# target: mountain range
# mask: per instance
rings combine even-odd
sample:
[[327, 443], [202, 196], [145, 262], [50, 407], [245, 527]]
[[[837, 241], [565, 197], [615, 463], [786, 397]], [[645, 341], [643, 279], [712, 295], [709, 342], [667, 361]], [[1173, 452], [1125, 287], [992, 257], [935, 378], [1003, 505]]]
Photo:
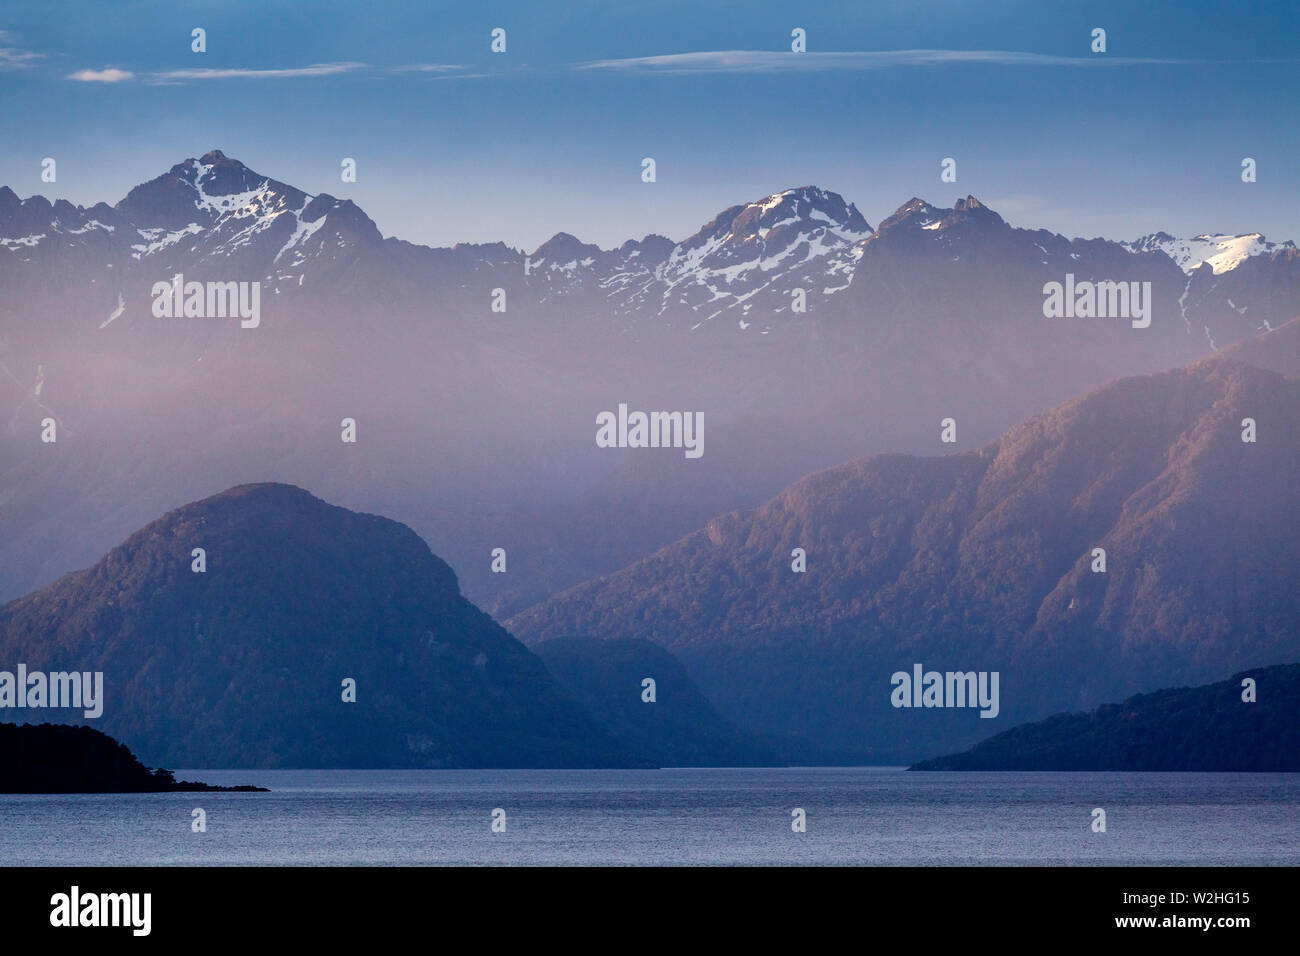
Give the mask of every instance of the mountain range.
[[[646, 558], [557, 595], [505, 622], [527, 644], [565, 633], [655, 641], [674, 653], [723, 715], [751, 731], [793, 739], [797, 758], [890, 763], [972, 742], [1003, 726], [1179, 683], [1209, 680], [1229, 671], [1294, 659], [1300, 652], [1300, 514], [1293, 501], [1300, 477], [1300, 319], [1257, 339], [1183, 368], [1116, 381], [1045, 413], [1035, 415], [980, 448], [941, 456], [876, 455], [810, 474], [755, 510], [728, 512]], [[891, 701], [891, 675], [920, 664], [930, 671], [1000, 673], [1001, 715], [988, 721], [969, 708], [903, 709]], [[1275, 370], [1249, 363], [1256, 354], [1268, 356]], [[803, 550], [806, 571], [795, 570], [796, 549]]]
[[[982, 448], [940, 456], [876, 455], [808, 475], [756, 510], [727, 512], [649, 557], [567, 591], [499, 625], [461, 595], [456, 575], [409, 527], [330, 505], [295, 487], [272, 483], [240, 486], [152, 521], [93, 565], [0, 608], [0, 658], [36, 671], [102, 671], [107, 696], [97, 723], [157, 764], [222, 766], [637, 766], [904, 761], [966, 745], [1010, 723], [1298, 655], [1297, 515], [1291, 500], [1300, 463], [1300, 324], [1299, 320], [1186, 367], [1115, 382], [1024, 422]], [[1001, 678], [988, 722], [974, 708], [899, 709], [890, 683], [913, 666]]]
[[[459, 292], [466, 312], [482, 313], [486, 290], [501, 283], [520, 296], [530, 314], [581, 313], [581, 299], [600, 299], [605, 323], [616, 328], [680, 326], [695, 331], [725, 327], [728, 334], [753, 330], [752, 339], [799, 323], [790, 307], [791, 289], [802, 288], [820, 305], [857, 286], [874, 299], [889, 289], [900, 295], [889, 260], [908, 251], [944, 262], [953, 276], [996, 263], [1004, 254], [1026, 273], [1034, 265], [1095, 276], [1099, 266], [1116, 265], [1115, 279], [1135, 270], [1150, 278], [1175, 276], [1181, 302], [1176, 314], [1189, 328], [1225, 344], [1277, 321], [1276, 300], [1256, 297], [1242, 277], [1257, 271], [1295, 279], [1297, 252], [1294, 242], [1270, 242], [1260, 235], [1203, 235], [1182, 240], [1159, 231], [1134, 241], [1072, 240], [1044, 231], [1013, 228], [972, 196], [945, 210], [913, 197], [873, 230], [855, 206], [836, 193], [814, 186], [790, 188], [758, 200], [730, 206], [680, 243], [653, 234], [606, 251], [561, 231], [529, 254], [501, 243], [428, 248], [385, 237], [352, 201], [304, 191], [260, 174], [215, 149], [136, 187], [114, 206], [100, 203], [88, 208], [34, 196], [22, 201], [9, 187], [0, 187], [0, 275], [10, 290], [42, 289], [51, 268], [77, 266], [62, 291], [88, 307], [103, 305], [101, 327], [148, 314], [146, 286], [177, 273], [262, 280], [271, 296], [325, 286], [342, 293], [369, 282], [441, 285], [438, 306], [454, 305]], [[1203, 266], [1220, 278], [1211, 289], [1192, 282]], [[75, 328], [91, 317], [83, 313], [68, 321]]]
[[[656, 645], [561, 638], [532, 653], [461, 595], [455, 573], [408, 528], [388, 519], [332, 506], [291, 485], [245, 485], [182, 507], [146, 525], [93, 565], [0, 609], [0, 660], [26, 664], [26, 672], [102, 672], [101, 715], [5, 706], [0, 721], [20, 721], [34, 714], [89, 725], [124, 740], [149, 763], [214, 767], [628, 767], [773, 763], [773, 753], [719, 716], [671, 654]], [[654, 700], [642, 699], [647, 677], [655, 683]]]
[[[93, 560], [157, 514], [243, 483], [275, 481], [303, 486], [352, 509], [385, 513], [413, 527], [456, 567], [469, 597], [493, 614], [507, 615], [651, 553], [725, 511], [755, 507], [806, 473], [874, 452], [940, 453], [939, 421], [954, 416], [960, 450], [975, 449], [1026, 417], [1121, 376], [1166, 370], [1280, 324], [1300, 312], [1300, 253], [1288, 242], [1216, 234], [1180, 240], [1159, 233], [1131, 242], [1067, 237], [1013, 226], [972, 196], [943, 209], [913, 198], [873, 228], [852, 203], [824, 188], [806, 185], [729, 206], [685, 240], [648, 236], [605, 251], [561, 232], [530, 253], [497, 243], [433, 249], [386, 237], [350, 199], [304, 192], [214, 150], [142, 183], [115, 204], [85, 207], [0, 191], [0, 598], [15, 598]], [[595, 415], [624, 401], [636, 408], [700, 411], [707, 421], [707, 453], [691, 462], [672, 452], [595, 447]], [[1151, 283], [1152, 325], [1136, 330], [1124, 320], [1044, 318], [1043, 285], [1066, 276]], [[237, 318], [156, 318], [151, 290], [179, 274], [188, 282], [260, 282], [261, 314], [257, 328], [241, 328]], [[499, 546], [509, 553], [508, 573], [492, 573], [489, 553]], [[359, 423], [355, 446], [338, 440], [344, 417]], [[56, 444], [38, 440], [49, 417], [59, 424]]]
[[[606, 251], [561, 232], [530, 253], [498, 243], [432, 249], [385, 236], [353, 201], [293, 188], [215, 150], [139, 185], [113, 206], [0, 197], [0, 598], [19, 598], [0, 611], [0, 647], [14, 659], [106, 670], [130, 699], [106, 727], [157, 764], [531, 766], [794, 761], [905, 761], [970, 744], [1007, 724], [1295, 657], [1296, 424], [1300, 354], [1300, 250], [1255, 234], [1078, 239], [1013, 226], [972, 195], [942, 209], [914, 197], [873, 227], [849, 200], [812, 185], [729, 206], [683, 241], [650, 235]], [[915, 666], [1001, 674], [1001, 715], [893, 708], [887, 679]], [[596, 416], [621, 405], [702, 414], [707, 438], [699, 460], [672, 449], [598, 448]], [[259, 321], [156, 315], [157, 288], [184, 282], [259, 284]], [[1137, 282], [1152, 319], [1047, 317], [1047, 283]], [[324, 688], [359, 647], [359, 684], [384, 692], [342, 712]], [[285, 697], [315, 731], [275, 723], [232, 689], [249, 669], [256, 699]], [[208, 526], [218, 535], [211, 572], [194, 576], [172, 550]], [[620, 696], [623, 683], [647, 668], [672, 675], [658, 710]], [[1256, 420], [1257, 441], [1242, 442], [1243, 418]], [[806, 552], [807, 572], [791, 570], [794, 549]], [[308, 673], [283, 676], [306, 655]]]

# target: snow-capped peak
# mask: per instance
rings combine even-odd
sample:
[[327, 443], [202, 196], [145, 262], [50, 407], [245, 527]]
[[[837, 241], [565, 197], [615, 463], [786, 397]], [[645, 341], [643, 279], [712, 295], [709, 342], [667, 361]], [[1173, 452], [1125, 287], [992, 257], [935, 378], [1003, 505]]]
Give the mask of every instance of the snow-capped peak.
[[679, 279], [704, 272], [720, 276], [729, 282], [743, 272], [783, 270], [856, 243], [871, 233], [870, 226], [854, 206], [835, 193], [811, 186], [784, 190], [759, 200], [727, 209], [690, 238], [677, 245], [666, 264], [666, 272]]
[[742, 226], [755, 218], [757, 230], [761, 232], [792, 222], [820, 225], [847, 239], [855, 240], [869, 233], [871, 228], [854, 205], [845, 201], [840, 195], [814, 186], [805, 186], [787, 189], [741, 207], [733, 222]]
[[1176, 238], [1164, 232], [1157, 232], [1132, 242], [1123, 243], [1124, 247], [1135, 253], [1160, 251], [1169, 256], [1189, 276], [1204, 263], [1209, 263], [1214, 274], [1228, 273], [1250, 257], [1271, 254], [1279, 249], [1294, 248], [1294, 242], [1275, 243], [1267, 241], [1262, 234], [1256, 233], [1238, 235], [1218, 234], [1205, 234], [1186, 239]]

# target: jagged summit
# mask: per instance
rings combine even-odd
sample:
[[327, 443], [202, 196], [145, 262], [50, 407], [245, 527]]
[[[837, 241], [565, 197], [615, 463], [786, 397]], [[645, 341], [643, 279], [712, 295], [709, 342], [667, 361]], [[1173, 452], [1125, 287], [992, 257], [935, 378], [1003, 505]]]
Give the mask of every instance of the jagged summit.
[[188, 158], [160, 176], [131, 190], [115, 208], [140, 228], [182, 229], [191, 224], [202, 225], [215, 222], [224, 213], [246, 210], [251, 212], [299, 210], [310, 197], [301, 190], [257, 173], [240, 162], [227, 157], [219, 150], [211, 150], [198, 160]]
[[813, 221], [826, 221], [848, 232], [857, 233], [868, 233], [872, 229], [854, 204], [845, 201], [840, 194], [811, 185], [787, 189], [768, 197], [760, 203], [750, 204], [777, 221], [790, 217]]
[[665, 248], [670, 249], [674, 244], [672, 240], [662, 235], [651, 233], [639, 240], [628, 239], [620, 247], [620, 251], [630, 252], [639, 248]]
[[943, 230], [959, 223], [972, 222], [993, 225], [1005, 225], [1004, 220], [992, 209], [973, 196], [969, 195], [963, 199], [958, 199], [951, 208], [938, 207], [918, 197], [912, 197], [883, 222], [877, 230], [878, 235], [896, 227], [918, 228], [932, 231]]
[[[793, 236], [800, 236], [826, 239], [828, 244], [857, 241], [871, 234], [872, 228], [857, 208], [837, 193], [812, 185], [785, 189], [758, 200], [728, 208], [694, 234], [678, 243], [653, 233], [638, 241], [629, 239], [615, 251], [627, 253], [640, 248], [676, 248], [684, 250], [682, 258], [715, 242], [741, 247], [748, 253], [771, 242], [787, 245]], [[549, 258], [557, 262], [597, 258], [606, 252], [593, 244], [585, 243], [568, 232], [558, 232], [530, 254], [533, 259]]]
[[862, 238], [871, 232], [871, 227], [854, 205], [845, 201], [839, 194], [812, 185], [787, 189], [755, 201], [730, 207], [722, 212], [695, 234], [679, 244], [686, 250], [703, 248], [713, 242], [726, 242], [736, 245], [757, 241], [766, 242], [774, 230], [780, 235], [796, 232], [823, 231], [851, 241]]
[[223, 196], [246, 192], [269, 185], [278, 193], [295, 198], [306, 196], [304, 192], [286, 184], [274, 181], [251, 170], [240, 161], [226, 157], [220, 150], [215, 149], [205, 154], [196, 164], [191, 160], [187, 160], [185, 178], [193, 182], [202, 194], [214, 196]]
[[654, 276], [665, 284], [660, 311], [683, 305], [700, 314], [694, 329], [736, 309], [733, 323], [743, 331], [755, 326], [760, 335], [772, 329], [767, 322], [756, 326], [747, 319], [748, 313], [778, 315], [789, 304], [792, 290], [811, 284], [828, 295], [849, 287], [856, 258], [855, 246], [872, 235], [871, 227], [855, 206], [836, 193], [814, 186], [803, 186], [784, 190], [755, 201], [727, 208], [693, 235], [676, 245]]
[[1005, 225], [1004, 221], [1000, 215], [975, 197], [969, 195], [964, 199], [959, 199], [954, 203], [953, 214], [967, 220], [980, 220], [999, 225]]
[[922, 213], [933, 211], [938, 211], [936, 207], [920, 197], [913, 196], [905, 203], [898, 208], [893, 215], [895, 217], [909, 214]]
[[558, 232], [540, 246], [530, 256], [535, 260], [545, 259], [560, 263], [593, 259], [601, 254], [599, 247], [593, 244], [584, 243], [576, 237], [566, 232]]

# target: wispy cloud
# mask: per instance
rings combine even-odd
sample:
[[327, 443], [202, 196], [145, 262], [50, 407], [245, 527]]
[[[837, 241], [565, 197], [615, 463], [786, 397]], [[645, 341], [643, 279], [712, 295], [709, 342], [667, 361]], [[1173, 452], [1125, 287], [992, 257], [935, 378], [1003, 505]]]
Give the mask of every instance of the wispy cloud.
[[14, 45], [16, 41], [13, 35], [0, 29], [0, 70], [7, 70], [22, 69], [34, 65], [35, 61], [43, 58], [43, 54], [21, 49]]
[[281, 69], [203, 68], [184, 69], [137, 74], [131, 71], [114, 68], [107, 68], [102, 70], [82, 69], [67, 75], [67, 79], [83, 82], [116, 83], [134, 79], [142, 79], [152, 84], [171, 85], [191, 81], [237, 79], [275, 79], [332, 76], [367, 69], [367, 64], [350, 61], [310, 65], [306, 67]]
[[749, 51], [741, 50], [696, 52], [632, 58], [599, 60], [576, 64], [576, 69], [603, 70], [668, 75], [715, 73], [814, 72], [836, 70], [872, 70], [906, 66], [937, 66], [963, 64], [1038, 67], [1107, 67], [1145, 65], [1183, 65], [1204, 62], [1197, 60], [1111, 56], [1104, 54], [1074, 57], [1011, 51], [983, 50], [916, 50], [821, 52]]
[[199, 68], [165, 71], [148, 74], [149, 81], [168, 82], [195, 80], [250, 79], [274, 79], [331, 76], [366, 69], [368, 65], [357, 62], [345, 61], [332, 63], [316, 64], [299, 68], [273, 69], [243, 69]]
[[414, 72], [435, 73], [447, 73], [467, 69], [463, 65], [447, 64], [427, 63], [425, 64], [413, 64], [400, 66], [392, 68], [391, 72], [398, 73]]
[[486, 78], [495, 78], [513, 74], [501, 73], [458, 73], [454, 74], [438, 75], [429, 77], [430, 80], [446, 81], [455, 80], [462, 80]]
[[[1207, 61], [1200, 60], [1093, 55], [1073, 57], [1011, 51], [981, 50], [908, 50], [817, 52], [751, 51], [735, 50], [694, 52], [644, 57], [600, 60], [571, 64], [571, 69], [621, 72], [648, 75], [681, 75], [743, 73], [812, 72], [975, 64], [1029, 67], [1100, 67], [1199, 64]], [[115, 83], [137, 78], [156, 85], [210, 80], [307, 78], [333, 76], [371, 69], [366, 63], [343, 61], [296, 68], [261, 69], [239, 68], [191, 68], [136, 74], [131, 71], [112, 68], [100, 70], [82, 69], [68, 75], [68, 79], [84, 82]], [[420, 63], [387, 68], [389, 74], [423, 74], [437, 80], [472, 79], [504, 75], [499, 73], [465, 72], [471, 68], [460, 64]], [[7, 55], [17, 66], [41, 55], [4, 48], [5, 34], [0, 30], [0, 68], [5, 68]]]
[[81, 82], [104, 83], [115, 83], [133, 79], [134, 73], [114, 68], [109, 68], [102, 70], [83, 69], [70, 74], [66, 78]]
[[[68, 79], [86, 82], [114, 83], [134, 79], [142, 80], [153, 85], [175, 85], [192, 81], [239, 79], [275, 79], [325, 77], [371, 69], [368, 65], [360, 62], [345, 61], [319, 64], [296, 68], [264, 69], [236, 68], [191, 68], [135, 74], [131, 71], [110, 68], [102, 70], [83, 69], [68, 75]], [[425, 74], [430, 79], [471, 79], [497, 75], [493, 74], [465, 72], [469, 67], [457, 64], [423, 63], [388, 68], [387, 72], [393, 74]]]
[[465, 80], [511, 76], [532, 70], [525, 64], [518, 65], [512, 70], [505, 70], [490, 72], [468, 72], [472, 67], [464, 65], [428, 63], [429, 64], [415, 64], [392, 67], [388, 72], [392, 74], [423, 74], [425, 79], [435, 81]]

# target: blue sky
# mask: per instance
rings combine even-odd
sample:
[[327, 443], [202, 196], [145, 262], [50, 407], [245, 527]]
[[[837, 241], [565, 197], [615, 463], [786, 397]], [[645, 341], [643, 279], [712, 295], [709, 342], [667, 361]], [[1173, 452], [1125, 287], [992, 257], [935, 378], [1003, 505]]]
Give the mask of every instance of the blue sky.
[[[286, 3], [266, 2], [174, 3], [8, 0], [0, 10], [0, 180], [25, 197], [37, 192], [83, 204], [120, 199], [130, 187], [213, 147], [300, 188], [355, 199], [385, 234], [431, 244], [499, 240], [530, 250], [560, 229], [606, 247], [653, 232], [683, 239], [722, 209], [790, 186], [816, 184], [842, 193], [875, 225], [914, 194], [941, 205], [973, 193], [1014, 223], [1076, 235], [1130, 238], [1161, 228], [1177, 234], [1262, 231], [1272, 239], [1299, 239], [1300, 7], [1281, 3], [1175, 3], [774, 2]], [[808, 54], [789, 53], [793, 27], [807, 30]], [[1258, 160], [1258, 183], [1239, 181], [1243, 156]], [[57, 159], [58, 183], [40, 183], [40, 160]], [[958, 183], [938, 180], [943, 157], [957, 159]], [[357, 159], [358, 182], [340, 182], [341, 158]], [[1089, 50], [1092, 28], [1107, 29], [1107, 54]], [[658, 182], [640, 182], [641, 159], [656, 158]], [[493, 27], [507, 30], [507, 53], [488, 50]], [[207, 53], [191, 52], [190, 30], [207, 30]]]

